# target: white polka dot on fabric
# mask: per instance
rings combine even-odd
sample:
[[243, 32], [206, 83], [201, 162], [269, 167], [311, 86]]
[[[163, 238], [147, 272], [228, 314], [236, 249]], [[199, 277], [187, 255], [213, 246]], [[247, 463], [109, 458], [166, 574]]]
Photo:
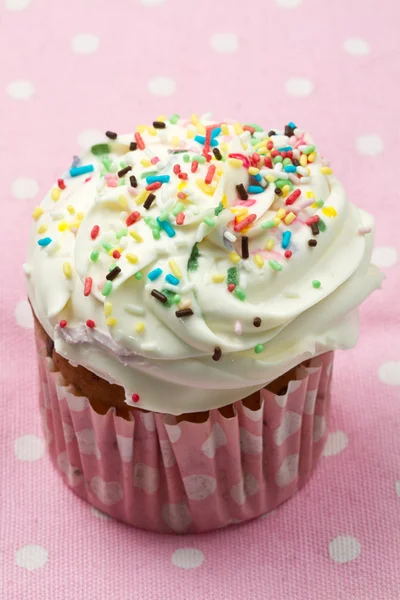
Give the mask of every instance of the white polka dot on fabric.
[[289, 79], [288, 79], [285, 85], [287, 93], [294, 96], [303, 97], [307, 96], [311, 94], [314, 88], [313, 83], [309, 80], [305, 78], [298, 78], [294, 77]]
[[39, 192], [39, 188], [38, 184], [34, 179], [26, 178], [18, 178], [12, 183], [11, 190], [13, 196], [19, 199], [25, 199], [32, 198]]
[[84, 33], [76, 35], [72, 38], [71, 45], [73, 52], [80, 54], [89, 54], [95, 52], [98, 48], [100, 43], [100, 39], [97, 35], [88, 33]]
[[18, 100], [24, 100], [29, 99], [33, 95], [34, 91], [34, 87], [32, 83], [28, 81], [24, 80], [18, 80], [9, 83], [6, 88], [8, 95], [12, 98]]
[[386, 384], [394, 386], [400, 386], [400, 361], [390, 361], [382, 364], [379, 368], [378, 374], [381, 381]]
[[342, 564], [350, 562], [354, 560], [360, 556], [361, 550], [361, 546], [359, 542], [353, 536], [341, 535], [330, 541], [329, 546], [329, 553], [330, 557], [334, 562]]
[[396, 249], [392, 247], [377, 247], [373, 249], [372, 258], [372, 262], [377, 266], [382, 268], [389, 267], [395, 265], [398, 259], [398, 254]]
[[29, 571], [32, 571], [40, 568], [44, 566], [48, 559], [48, 553], [46, 549], [41, 546], [37, 545], [25, 545], [17, 550], [15, 553], [15, 561], [16, 565]]
[[77, 139], [78, 143], [82, 148], [86, 149], [94, 144], [98, 143], [104, 139], [104, 133], [98, 130], [84, 130], [79, 134]]
[[346, 53], [355, 56], [360, 56], [369, 54], [370, 50], [369, 44], [365, 40], [358, 38], [349, 38], [343, 42], [343, 47]]
[[32, 462], [37, 460], [43, 457], [45, 449], [45, 443], [44, 439], [32, 434], [27, 434], [19, 437], [14, 440], [14, 453], [17, 459], [21, 461], [25, 461]]
[[32, 311], [29, 304], [27, 300], [23, 300], [16, 305], [15, 314], [16, 321], [19, 326], [29, 329], [32, 329], [34, 324], [33, 318]]
[[193, 548], [182, 548], [174, 551], [172, 558], [172, 563], [176, 566], [185, 569], [191, 569], [199, 567], [203, 563], [204, 559], [203, 552], [197, 549]]
[[210, 41], [211, 47], [216, 51], [222, 53], [232, 53], [238, 50], [238, 38], [236, 34], [232, 33], [216, 33], [211, 36]]
[[165, 3], [167, 1], [165, 0], [140, 0], [143, 5], [146, 6], [152, 7], [153, 6], [158, 6]]
[[169, 77], [157, 76], [148, 81], [148, 88], [151, 94], [155, 96], [169, 96], [173, 94], [176, 89], [176, 85], [174, 80]]
[[345, 432], [341, 431], [336, 431], [329, 434], [325, 445], [322, 454], [324, 456], [334, 456], [340, 453], [347, 447], [348, 443], [348, 438]]
[[291, 9], [299, 7], [302, 4], [303, 0], [275, 0], [275, 3], [279, 6], [285, 8]]
[[14, 10], [18, 11], [19, 10], [23, 10], [29, 6], [31, 2], [31, 0], [6, 0], [5, 7], [9, 10]]
[[382, 153], [384, 149], [384, 145], [383, 141], [379, 135], [373, 134], [365, 134], [357, 137], [355, 142], [356, 148], [361, 154], [369, 156], [374, 156], [378, 155]]

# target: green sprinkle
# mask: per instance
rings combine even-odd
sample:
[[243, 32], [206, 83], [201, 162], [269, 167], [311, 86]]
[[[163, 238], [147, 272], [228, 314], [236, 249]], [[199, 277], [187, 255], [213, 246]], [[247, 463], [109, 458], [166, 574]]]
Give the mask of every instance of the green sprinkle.
[[183, 159], [185, 163], [191, 162], [190, 161], [190, 156], [188, 154], [184, 154]]
[[315, 145], [307, 145], [306, 147], [302, 148], [301, 152], [304, 154], [308, 155], [315, 151]]
[[229, 267], [227, 271], [227, 283], [230, 284], [234, 284], [235, 286], [239, 285], [239, 271], [237, 267]]
[[174, 298], [173, 299], [173, 303], [175, 304], [179, 304], [181, 300], [181, 296], [179, 294], [175, 294]]
[[185, 205], [183, 203], [179, 202], [178, 203], [174, 209], [173, 211], [173, 215], [176, 216], [185, 209]]
[[327, 228], [327, 227], [324, 221], [320, 218], [318, 222], [317, 221], [318, 228], [320, 232], [325, 232]]
[[255, 353], [259, 354], [264, 351], [264, 345], [262, 344], [257, 344], [254, 349]]
[[270, 260], [268, 261], [271, 268], [276, 271], [281, 271], [283, 268], [281, 264], [275, 260]]
[[278, 179], [274, 182], [275, 187], [283, 188], [282, 187], [288, 184], [289, 180], [285, 179]]
[[321, 284], [322, 283], [318, 280], [313, 280], [312, 283], [313, 287], [316, 289], [320, 288]]
[[[264, 130], [260, 125], [252, 123], [250, 124], [244, 124], [246, 125], [253, 128], [254, 129], [258, 132], [263, 132]], [[257, 141], [259, 141], [258, 139]]]
[[161, 213], [158, 218], [160, 222], [161, 221], [167, 221], [169, 216], [169, 212], [167, 211], [165, 211]]
[[153, 228], [152, 229], [152, 234], [154, 239], [159, 240], [161, 236], [160, 229], [159, 229], [155, 227]]
[[108, 173], [111, 169], [111, 161], [108, 157], [104, 157], [102, 161], [102, 162], [104, 166]]
[[112, 263], [109, 268], [109, 272], [110, 272], [117, 266], [116, 263]]
[[110, 152], [110, 146], [106, 143], [100, 143], [92, 146], [91, 149], [92, 154], [97, 155], [95, 156], [106, 154]]
[[157, 175], [160, 173], [156, 170], [152, 170], [152, 171], [143, 172], [140, 177], [142, 179], [147, 178], [149, 176]]
[[190, 271], [196, 271], [198, 268], [198, 259], [200, 254], [198, 249], [198, 245], [199, 244], [195, 243], [192, 249], [190, 256], [188, 260], [187, 269]]
[[317, 208], [320, 208], [324, 206], [324, 200], [320, 199], [318, 200], [317, 200], [315, 204], [319, 207]]
[[261, 141], [256, 138], [252, 137], [250, 140], [251, 145], [254, 146], [255, 146], [259, 141]]
[[169, 122], [172, 124], [176, 124], [178, 121], [180, 117], [179, 114], [175, 113], [170, 117]]
[[168, 307], [173, 306], [171, 305], [175, 303], [175, 298], [176, 294], [172, 290], [166, 289], [162, 289], [161, 292], [165, 296], [167, 297], [167, 302], [163, 305]]
[[152, 217], [148, 215], [144, 217], [144, 221], [149, 227], [160, 230], [160, 227], [156, 220]]
[[192, 157], [192, 161], [195, 161], [199, 163], [200, 164], [204, 164], [206, 162], [206, 158], [203, 156], [199, 155], [195, 155]]
[[101, 292], [103, 296], [107, 296], [111, 293], [112, 289], [112, 282], [107, 280]]
[[274, 165], [275, 164], [279, 162], [280, 163], [284, 162], [283, 161], [283, 160], [282, 156], [278, 155], [279, 156], [275, 156], [272, 161]]
[[120, 162], [120, 169], [122, 169], [126, 167], [127, 166], [125, 162], [121, 161]]
[[140, 271], [138, 271], [134, 276], [137, 280], [141, 280], [143, 276], [142, 272]]
[[284, 166], [289, 165], [293, 164], [292, 163], [291, 159], [290, 158], [286, 158], [284, 159], [283, 160], [283, 164]]
[[239, 287], [235, 287], [234, 291], [233, 292], [236, 297], [240, 300], [243, 301], [246, 299], [246, 295], [244, 291], [244, 290]]
[[262, 229], [267, 229], [272, 228], [276, 226], [276, 222], [275, 224], [274, 220], [271, 220], [264, 222], [261, 226]]
[[124, 228], [125, 229], [122, 229], [118, 232], [116, 233], [116, 237], [118, 240], [127, 235], [128, 235], [128, 229]]
[[222, 201], [221, 201], [217, 207], [216, 207], [214, 212], [215, 214], [215, 216], [217, 216], [223, 211], [225, 207], [223, 206]]
[[99, 257], [99, 251], [97, 250], [93, 250], [90, 255], [90, 260], [93, 262], [97, 262], [97, 261]]
[[215, 225], [215, 221], [211, 217], [207, 216], [205, 218], [204, 216], [203, 222], [209, 226], [210, 227], [214, 227]]
[[107, 242], [103, 242], [102, 245], [102, 246], [108, 253], [113, 247], [113, 245], [112, 244]]

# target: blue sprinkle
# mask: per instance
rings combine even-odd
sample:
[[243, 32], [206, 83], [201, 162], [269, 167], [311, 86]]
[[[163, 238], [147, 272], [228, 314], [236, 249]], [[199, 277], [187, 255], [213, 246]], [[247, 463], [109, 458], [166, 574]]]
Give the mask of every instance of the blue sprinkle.
[[287, 249], [290, 243], [290, 241], [292, 233], [289, 231], [285, 231], [282, 236], [282, 248]]
[[287, 165], [284, 167], [284, 171], [287, 172], [296, 172], [296, 167], [293, 165]]
[[158, 175], [156, 176], [150, 176], [146, 177], [146, 181], [148, 185], [149, 184], [156, 182], [167, 183], [170, 181], [170, 176], [168, 175]]
[[70, 170], [70, 175], [71, 177], [75, 177], [84, 174], [89, 173], [94, 171], [94, 167], [93, 164], [87, 164], [89, 165], [85, 165], [78, 167], [72, 167]]
[[[205, 136], [196, 135], [194, 138], [195, 141], [199, 143], [204, 145], [206, 140]], [[218, 141], [215, 139], [211, 138], [210, 142], [210, 146], [216, 146], [218, 145]]]
[[292, 146], [288, 146], [284, 147], [280, 147], [279, 150], [281, 152], [287, 152], [292, 150], [293, 149]]
[[257, 175], [252, 175], [252, 176], [256, 181], [260, 182], [262, 179], [261, 175], [259, 174], [255, 174]]
[[218, 136], [221, 132], [221, 128], [220, 127], [216, 127], [218, 128], [213, 129], [211, 133], [211, 139], [212, 139]]
[[148, 278], [152, 281], [156, 280], [162, 273], [162, 269], [161, 268], [157, 268], [148, 273]]
[[172, 238], [173, 237], [176, 235], [176, 232], [171, 225], [167, 220], [160, 220], [157, 216], [157, 221], [163, 230], [167, 233], [168, 237]]
[[44, 247], [49, 245], [52, 241], [53, 240], [49, 237], [45, 237], [38, 240], [38, 245]]
[[264, 192], [264, 188], [263, 187], [254, 185], [255, 186], [249, 186], [248, 189], [248, 193], [251, 194], [258, 194]]
[[297, 127], [294, 122], [290, 122], [288, 123], [289, 127], [291, 127], [292, 129], [296, 129]]
[[179, 283], [179, 279], [174, 276], [175, 275], [169, 274], [165, 277], [165, 278], [167, 282], [171, 284], [172, 285], [178, 285]]

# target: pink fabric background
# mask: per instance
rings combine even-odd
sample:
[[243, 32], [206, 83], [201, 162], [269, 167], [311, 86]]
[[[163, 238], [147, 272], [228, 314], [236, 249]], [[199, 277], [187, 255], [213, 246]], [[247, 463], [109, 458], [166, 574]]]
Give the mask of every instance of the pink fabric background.
[[[75, 599], [250, 600], [303, 600], [398, 599], [400, 594], [400, 371], [398, 227], [398, 151], [400, 132], [398, 119], [400, 67], [398, 33], [399, 8], [397, 0], [254, 0], [251, 4], [206, 0], [198, 4], [180, 0], [67, 0], [2, 0], [0, 11], [0, 161], [2, 177], [1, 215], [2, 221], [0, 344], [0, 597], [6, 600]], [[382, 292], [377, 292], [361, 310], [362, 335], [357, 349], [336, 357], [331, 434], [314, 478], [297, 497], [266, 518], [212, 534], [182, 537], [151, 535], [102, 518], [65, 488], [45, 457], [37, 404], [32, 321], [27, 308], [22, 270], [31, 210], [84, 141], [89, 140], [94, 130], [129, 130], [139, 121], [148, 122], [162, 112], [187, 114], [211, 110], [215, 116], [234, 116], [275, 126], [292, 120], [313, 132], [315, 139], [347, 187], [350, 198], [374, 213], [377, 219], [377, 250], [373, 258], [389, 275]]]

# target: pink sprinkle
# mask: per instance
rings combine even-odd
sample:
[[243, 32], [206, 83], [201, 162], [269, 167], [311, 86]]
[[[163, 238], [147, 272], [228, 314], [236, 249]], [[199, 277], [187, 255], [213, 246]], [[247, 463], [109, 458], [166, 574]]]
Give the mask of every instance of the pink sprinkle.
[[305, 224], [310, 226], [311, 224], [316, 223], [320, 220], [320, 217], [318, 215], [314, 215], [314, 216], [308, 218], [305, 222]]
[[118, 180], [118, 176], [116, 174], [112, 173], [107, 173], [104, 175], [104, 179], [107, 180]]
[[372, 229], [373, 228], [369, 227], [365, 226], [366, 227], [360, 227], [358, 231], [359, 234], [362, 235], [366, 234], [371, 233]]
[[205, 179], [205, 183], [209, 185], [212, 181], [216, 170], [216, 166], [213, 164], [211, 164], [208, 169]]
[[131, 195], [136, 196], [137, 196], [139, 192], [138, 193], [138, 189], [130, 186], [128, 187], [128, 191]]
[[161, 160], [157, 157], [153, 157], [150, 162], [155, 165], [156, 164]]
[[238, 206], [249, 207], [254, 205], [255, 203], [256, 205], [256, 200], [252, 199], [249, 199], [244, 201], [240, 200], [237, 200], [231, 204], [234, 206]]
[[139, 132], [135, 132], [134, 137], [137, 144], [137, 146], [140, 150], [144, 150], [145, 146], [144, 142]]
[[115, 180], [108, 180], [107, 183], [107, 187], [113, 187], [111, 188], [118, 187], [118, 182]]
[[176, 222], [178, 225], [182, 225], [184, 222], [185, 218], [185, 214], [183, 212], [179, 212], [176, 218]]

